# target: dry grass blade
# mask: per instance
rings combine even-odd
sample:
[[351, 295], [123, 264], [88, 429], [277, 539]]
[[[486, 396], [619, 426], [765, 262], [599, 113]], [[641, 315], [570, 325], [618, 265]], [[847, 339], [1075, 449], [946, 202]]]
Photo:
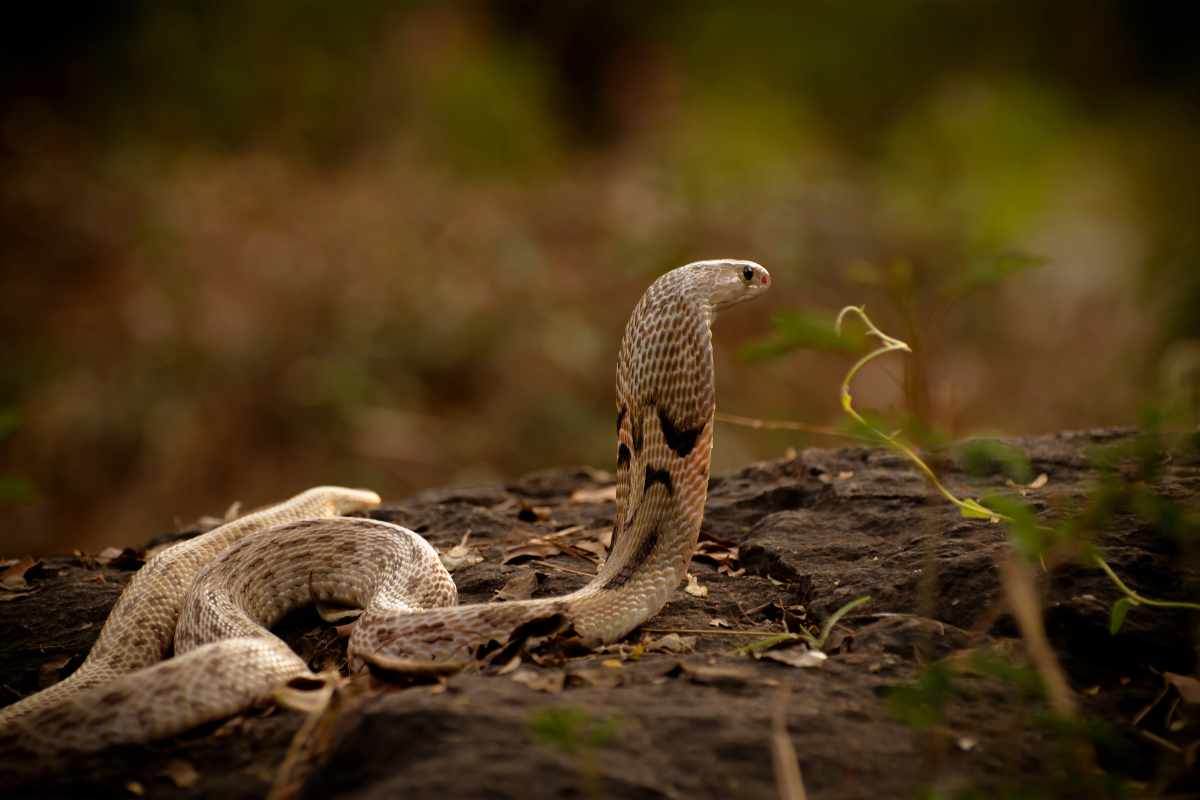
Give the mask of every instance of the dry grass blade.
[[814, 425], [788, 420], [768, 420], [719, 412], [714, 415], [714, 419], [719, 422], [753, 429], [772, 430], [792, 430], [820, 435], [843, 438], [855, 438], [852, 434], [827, 426]]
[[796, 754], [787, 730], [786, 719], [786, 711], [789, 694], [788, 689], [780, 691], [772, 723], [771, 750], [776, 786], [779, 800], [808, 800]]
[[[703, 629], [671, 628], [654, 628], [644, 627], [639, 629], [646, 633], [667, 634], [696, 635], [755, 636], [771, 635], [779, 632], [767, 630], [725, 630]], [[791, 639], [791, 634], [786, 635]]]
[[530, 565], [547, 569], [589, 578], [595, 577], [595, 573], [591, 573], [584, 571], [574, 569], [543, 560], [536, 560], [528, 562]]
[[1043, 623], [1040, 603], [1037, 596], [1033, 573], [1028, 564], [1014, 553], [1000, 563], [1001, 577], [1007, 599], [1032, 660], [1045, 685], [1051, 708], [1059, 714], [1067, 718], [1074, 718], [1077, 712], [1075, 700], [1064, 673], [1049, 643]]
[[365, 696], [369, 681], [361, 679], [331, 683], [331, 690], [322, 706], [313, 709], [292, 739], [288, 752], [280, 766], [267, 796], [268, 800], [289, 800], [298, 796], [307, 777], [323, 763], [331, 750], [339, 720]]

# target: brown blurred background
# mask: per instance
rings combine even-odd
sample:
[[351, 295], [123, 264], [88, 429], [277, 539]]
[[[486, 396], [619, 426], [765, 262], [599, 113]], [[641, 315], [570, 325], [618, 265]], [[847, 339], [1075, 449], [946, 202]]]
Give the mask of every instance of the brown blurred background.
[[[738, 347], [773, 335], [804, 344], [809, 319], [829, 319], [841, 305], [865, 303], [881, 326], [916, 345], [918, 357], [869, 371], [858, 385], [859, 405], [908, 411], [950, 436], [982, 431], [1025, 433], [1135, 422], [1147, 407], [1194, 427], [1200, 343], [1200, 48], [1165, 4], [1122, 2], [817, 2], [786, 12], [783, 4], [540, 2], [517, 0], [338, 4], [300, 0], [241, 3], [157, 1], [32, 11], [0, 32], [0, 357], [0, 554], [131, 544], [235, 501], [263, 504], [320, 482], [370, 486], [392, 497], [424, 487], [508, 478], [530, 469], [578, 463], [611, 466], [614, 352], [630, 309], [654, 275], [692, 259], [723, 256], [759, 259], [776, 277], [770, 299], [727, 316], [718, 327], [718, 390], [722, 411], [824, 424], [834, 421], [846, 354], [802, 352], [747, 362]], [[823, 439], [721, 427], [714, 459], [718, 470]]]

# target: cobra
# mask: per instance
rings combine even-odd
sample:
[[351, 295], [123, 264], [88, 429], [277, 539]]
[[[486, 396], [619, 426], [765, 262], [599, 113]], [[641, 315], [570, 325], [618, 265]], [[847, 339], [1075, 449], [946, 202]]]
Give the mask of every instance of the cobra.
[[595, 578], [575, 592], [563, 596], [494, 604], [457, 605], [456, 587], [432, 546], [415, 533], [395, 524], [341, 515], [367, 510], [380, 502], [374, 492], [323, 486], [174, 546], [150, 558], [121, 594], [84, 664], [64, 681], [0, 710], [0, 753], [47, 753], [96, 750], [115, 743], [151, 741], [230, 715], [267, 700], [290, 679], [312, 675], [306, 663], [268, 629], [289, 611], [320, 601], [364, 609], [347, 645], [352, 668], [368, 664], [399, 671], [437, 671], [490, 640], [502, 641], [520, 625], [559, 615], [590, 645], [615, 641], [660, 611], [684, 577], [699, 536], [707, 493], [715, 407], [711, 325], [719, 311], [764, 294], [771, 282], [767, 270], [750, 260], [710, 260], [691, 263], [662, 275], [644, 292], [625, 329], [616, 367], [616, 505], [611, 552]]

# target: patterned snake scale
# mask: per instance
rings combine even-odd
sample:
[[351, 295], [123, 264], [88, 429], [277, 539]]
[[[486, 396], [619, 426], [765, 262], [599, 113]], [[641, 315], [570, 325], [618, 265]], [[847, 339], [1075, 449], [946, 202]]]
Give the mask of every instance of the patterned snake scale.
[[35, 757], [163, 738], [269, 700], [289, 680], [312, 675], [304, 661], [268, 630], [289, 611], [317, 601], [364, 609], [348, 642], [352, 669], [366, 662], [391, 670], [422, 672], [470, 655], [471, 648], [493, 639], [502, 642], [518, 626], [559, 614], [590, 644], [615, 641], [658, 612], [684, 577], [699, 534], [707, 491], [715, 405], [710, 325], [718, 311], [762, 294], [771, 282], [766, 270], [752, 261], [718, 260], [691, 263], [660, 276], [643, 295], [627, 325], [617, 361], [617, 493], [612, 550], [594, 580], [566, 596], [493, 604], [458, 605], [456, 588], [433, 547], [417, 534], [394, 524], [340, 515], [363, 511], [380, 503], [374, 492], [322, 486], [176, 545], [150, 558], [121, 594], [85, 662], [64, 681], [0, 710], [0, 757]]

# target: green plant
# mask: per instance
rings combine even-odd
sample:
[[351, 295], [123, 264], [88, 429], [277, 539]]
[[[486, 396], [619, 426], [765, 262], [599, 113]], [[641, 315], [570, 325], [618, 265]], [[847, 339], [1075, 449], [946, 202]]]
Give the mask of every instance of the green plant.
[[837, 622], [852, 610], [870, 602], [870, 596], [860, 596], [839, 607], [823, 624], [818, 634], [814, 634], [810, 631], [803, 628], [799, 631], [779, 634], [755, 641], [736, 649], [735, 654], [746, 655], [751, 653], [768, 649], [787, 641], [803, 640], [811, 647], [816, 650], [823, 650], [829, 636]]
[[927, 730], [943, 722], [945, 707], [956, 692], [950, 669], [945, 664], [935, 663], [924, 669], [913, 683], [892, 688], [887, 695], [888, 710], [894, 718], [918, 730]]
[[[14, 504], [27, 502], [33, 498], [34, 492], [33, 484], [27, 479], [16, 475], [8, 474], [0, 474], [0, 505]], [[0, 442], [14, 433], [21, 426], [21, 418], [19, 412], [13, 408], [2, 408], [0, 412]]]
[[619, 729], [619, 722], [614, 718], [598, 718], [586, 710], [576, 707], [564, 706], [538, 710], [531, 715], [529, 722], [529, 731], [532, 739], [540, 745], [564, 754], [574, 760], [586, 795], [595, 798], [603, 797], [599, 767], [596, 752], [614, 739]]
[[[907, 344], [880, 331], [861, 307], [850, 306], [842, 309], [837, 318], [836, 328], [840, 331], [844, 320], [850, 314], [857, 315], [867, 328], [867, 336], [879, 339], [881, 345], [860, 358], [850, 369], [841, 385], [841, 403], [844, 410], [864, 433], [868, 440], [882, 443], [901, 453], [913, 463], [939, 494], [958, 508], [962, 516], [1009, 524], [1017, 548], [1030, 558], [1043, 558], [1052, 543], [1065, 542], [1075, 527], [1071, 522], [1057, 528], [1038, 523], [1029, 507], [1015, 498], [1004, 497], [990, 498], [986, 506], [978, 500], [957, 498], [940, 480], [934, 472], [912, 447], [899, 439], [898, 434], [885, 433], [862, 416], [853, 406], [850, 384], [863, 367], [880, 356], [896, 351], [913, 352]], [[1087, 556], [1095, 566], [1102, 570], [1123, 594], [1113, 605], [1110, 618], [1110, 631], [1115, 634], [1120, 628], [1129, 609], [1134, 606], [1143, 605], [1200, 610], [1200, 604], [1194, 602], [1159, 600], [1144, 597], [1128, 587], [1112, 569], [1099, 551], [1094, 548], [1086, 548]], [[1152, 471], [1157, 468], [1156, 449], [1143, 447], [1140, 452], [1143, 470]]]

